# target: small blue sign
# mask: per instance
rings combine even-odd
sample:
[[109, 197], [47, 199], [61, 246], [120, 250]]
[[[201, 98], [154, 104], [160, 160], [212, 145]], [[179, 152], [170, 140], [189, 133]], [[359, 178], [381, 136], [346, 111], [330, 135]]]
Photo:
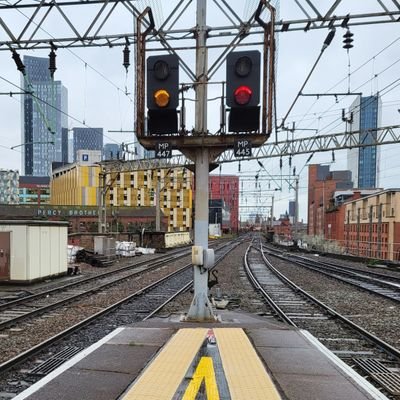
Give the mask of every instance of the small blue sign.
[[87, 154], [82, 154], [82, 161], [89, 161], [89, 155]]

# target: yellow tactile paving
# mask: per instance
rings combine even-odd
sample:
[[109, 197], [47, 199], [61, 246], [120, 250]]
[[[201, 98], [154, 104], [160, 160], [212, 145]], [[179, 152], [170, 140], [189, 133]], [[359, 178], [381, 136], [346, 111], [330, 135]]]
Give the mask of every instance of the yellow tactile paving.
[[194, 400], [196, 399], [203, 380], [205, 385], [207, 400], [220, 400], [219, 394], [213, 363], [212, 357], [202, 357], [199, 362], [199, 363], [185, 392], [182, 400]]
[[222, 361], [225, 375], [229, 388], [232, 400], [277, 400], [281, 399], [273, 383], [267, 373], [263, 365], [246, 334], [241, 328], [216, 328], [214, 332]]
[[170, 340], [144, 372], [137, 381], [123, 398], [123, 400], [170, 400], [176, 392], [195, 356], [198, 352], [206, 336], [207, 329], [203, 328], [185, 329], [180, 329]]

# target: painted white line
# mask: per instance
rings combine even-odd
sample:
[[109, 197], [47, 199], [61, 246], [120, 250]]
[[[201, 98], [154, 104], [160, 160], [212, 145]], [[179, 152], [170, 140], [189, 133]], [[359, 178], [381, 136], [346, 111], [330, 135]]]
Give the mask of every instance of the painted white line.
[[300, 330], [300, 332], [306, 339], [323, 353], [336, 365], [347, 375], [360, 387], [368, 394], [374, 399], [379, 400], [390, 400], [370, 383], [350, 367], [346, 364], [332, 352], [328, 349], [309, 332], [304, 330]]
[[80, 361], [118, 334], [126, 328], [121, 327], [116, 329], [100, 340], [82, 351], [66, 362], [46, 376], [12, 399], [15, 400], [21, 400], [25, 399], [29, 396], [37, 391], [55, 378]]

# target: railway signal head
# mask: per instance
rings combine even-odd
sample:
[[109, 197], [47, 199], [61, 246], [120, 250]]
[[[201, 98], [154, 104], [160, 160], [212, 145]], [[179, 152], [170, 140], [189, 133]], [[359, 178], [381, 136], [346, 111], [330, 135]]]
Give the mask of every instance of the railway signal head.
[[147, 62], [147, 96], [148, 118], [148, 130], [150, 134], [169, 134], [178, 132], [178, 126], [177, 109], [179, 102], [179, 60], [177, 55], [161, 55], [148, 57]]
[[261, 57], [259, 51], [244, 51], [242, 52], [232, 52], [227, 56], [226, 95], [226, 103], [231, 108], [229, 118], [229, 131], [240, 132], [259, 131], [259, 119], [260, 109], [259, 105], [260, 99], [260, 61]]

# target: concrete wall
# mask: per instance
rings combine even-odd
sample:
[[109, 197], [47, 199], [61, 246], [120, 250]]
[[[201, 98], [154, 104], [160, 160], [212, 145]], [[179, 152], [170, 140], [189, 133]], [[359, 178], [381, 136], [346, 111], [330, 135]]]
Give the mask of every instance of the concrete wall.
[[178, 232], [176, 233], [166, 233], [165, 236], [165, 247], [168, 248], [177, 247], [191, 243], [191, 240], [189, 232]]

